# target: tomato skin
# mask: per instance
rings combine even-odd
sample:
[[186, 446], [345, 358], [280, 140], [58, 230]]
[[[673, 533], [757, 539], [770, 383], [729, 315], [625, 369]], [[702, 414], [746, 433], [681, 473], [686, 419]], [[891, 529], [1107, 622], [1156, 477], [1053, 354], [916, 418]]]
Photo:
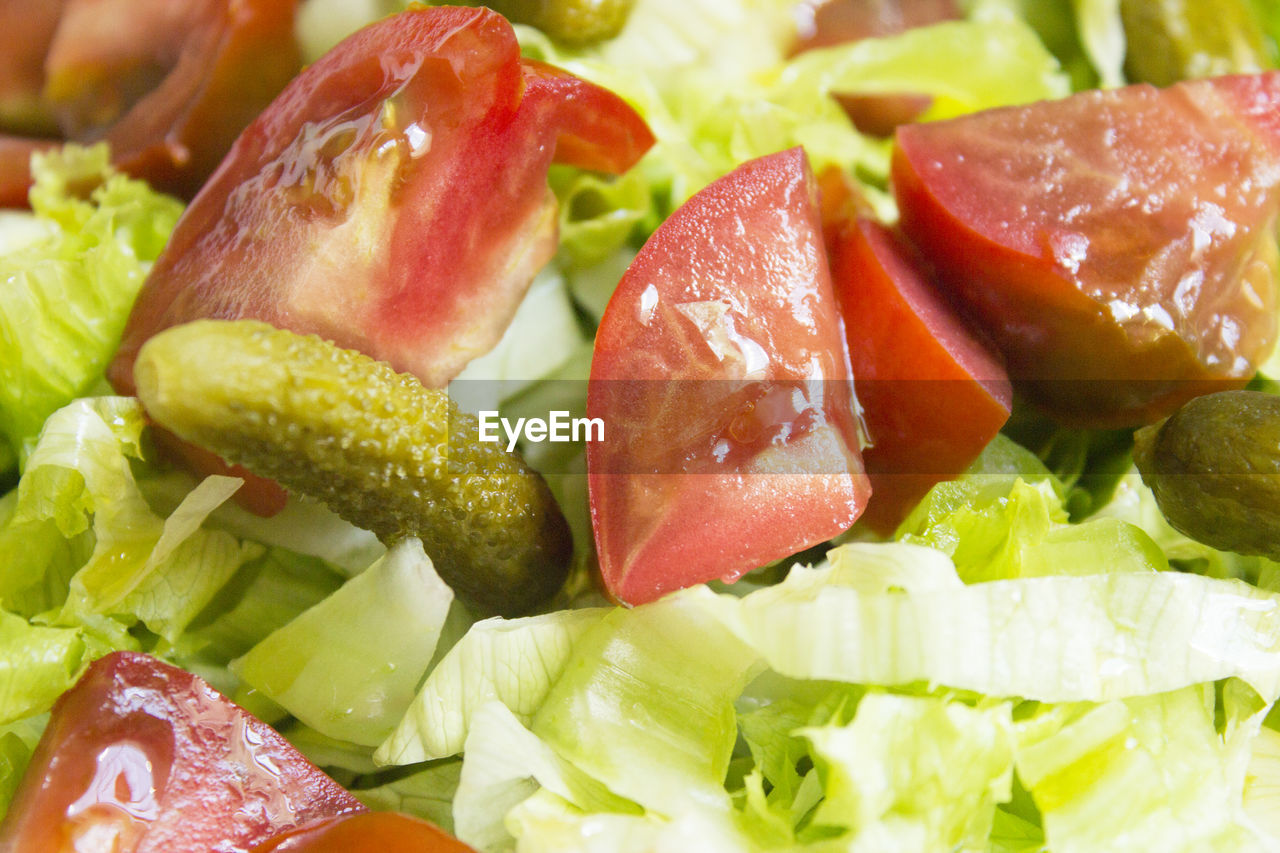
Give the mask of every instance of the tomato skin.
[[429, 822], [404, 814], [392, 812], [368, 812], [327, 819], [282, 834], [255, 848], [252, 853], [475, 853], [472, 849]]
[[655, 141], [650, 128], [639, 115], [624, 105], [616, 95], [554, 66], [536, 60], [521, 59], [525, 88], [523, 109], [529, 110], [534, 106], [555, 129], [554, 162], [591, 170], [620, 174], [628, 170]]
[[[554, 201], [544, 183], [557, 142], [579, 150], [579, 159], [607, 166], [631, 165], [652, 140], [633, 133], [636, 147], [604, 156], [579, 139], [584, 105], [607, 105], [605, 120], [635, 129], [639, 118], [620, 99], [578, 80], [567, 85], [579, 98], [559, 108], [545, 91], [565, 84], [534, 79], [527, 87], [513, 32], [504, 19], [482, 8], [435, 7], [402, 13], [355, 34], [301, 74], [242, 136], [227, 159], [191, 205], [141, 292], [110, 373], [116, 388], [130, 390], [132, 359], [143, 342], [162, 328], [202, 317], [259, 319], [302, 333], [317, 333], [415, 374], [428, 386], [443, 386], [468, 360], [496, 343], [533, 274], [549, 258], [555, 247]], [[375, 159], [374, 144], [398, 146], [393, 171]], [[383, 133], [376, 124], [385, 119], [395, 126]]]
[[118, 651], [92, 663], [76, 685], [55, 702], [50, 720], [0, 828], [0, 852], [59, 851], [66, 849], [108, 849], [121, 853], [200, 853], [247, 850], [281, 830], [318, 819], [364, 810], [358, 801], [311, 764], [273, 730], [225, 698], [195, 676], [143, 654]]
[[77, 141], [108, 140], [116, 165], [168, 192], [191, 198], [219, 163], [239, 134], [301, 68], [301, 56], [292, 30], [299, 0], [67, 0], [45, 62], [46, 80], [44, 96], [66, 138]]
[[1018, 388], [1060, 420], [1081, 426], [1118, 427], [1153, 421], [1197, 394], [1244, 384], [1275, 339], [1276, 247], [1272, 236], [1280, 209], [1280, 160], [1272, 111], [1280, 110], [1280, 73], [1184, 82], [1164, 90], [1134, 86], [898, 129], [891, 173], [904, 231], [921, 249], [965, 310], [995, 341]]
[[[556, 203], [544, 179], [554, 157], [604, 171], [629, 168], [653, 142], [646, 125], [620, 98], [557, 69], [521, 61], [513, 30], [505, 19], [483, 8], [434, 7], [407, 11], [357, 32], [304, 71], [241, 136], [226, 159], [189, 207], [139, 294], [108, 376], [119, 392], [133, 393], [132, 363], [147, 338], [166, 327], [201, 318], [254, 318], [301, 333], [313, 333], [380, 359], [434, 387], [442, 386], [471, 359], [491, 348], [501, 336], [535, 273], [549, 260], [556, 247]], [[241, 502], [260, 510], [279, 506], [283, 492], [261, 482], [242, 490]], [[201, 473], [217, 472], [217, 466], [196, 465]]]
[[865, 219], [846, 224], [829, 244], [836, 297], [844, 317], [856, 387], [871, 444], [862, 451], [873, 492], [861, 522], [880, 534], [890, 534], [933, 484], [962, 474], [1009, 418], [1013, 393], [1001, 362], [967, 329], [952, 306], [940, 296], [928, 270], [901, 237], [877, 222]]
[[635, 605], [682, 587], [716, 578], [733, 580], [748, 570], [830, 538], [853, 524], [867, 501], [869, 487], [858, 450], [848, 363], [832, 292], [811, 174], [802, 150], [794, 149], [748, 162], [695, 195], [658, 228], [630, 266], [609, 303], [596, 336], [586, 415], [603, 420], [606, 439], [587, 443], [590, 504], [602, 575], [609, 594]]
[[890, 36], [909, 29], [963, 17], [958, 4], [953, 0], [809, 0], [799, 6], [805, 11], [807, 20], [802, 21], [798, 39], [793, 49], [794, 53], [872, 38]]

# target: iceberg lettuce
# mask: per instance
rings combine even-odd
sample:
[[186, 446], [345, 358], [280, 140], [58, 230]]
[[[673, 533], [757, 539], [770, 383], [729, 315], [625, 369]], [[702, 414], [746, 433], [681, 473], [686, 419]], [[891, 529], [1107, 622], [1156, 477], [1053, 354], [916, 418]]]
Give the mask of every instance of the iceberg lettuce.
[[0, 433], [20, 459], [26, 456], [45, 419], [57, 409], [94, 388], [115, 349], [138, 290], [182, 210], [182, 204], [112, 169], [105, 144], [86, 149], [72, 146], [34, 157], [32, 167], [35, 183], [29, 195], [35, 218], [44, 232], [0, 256]]

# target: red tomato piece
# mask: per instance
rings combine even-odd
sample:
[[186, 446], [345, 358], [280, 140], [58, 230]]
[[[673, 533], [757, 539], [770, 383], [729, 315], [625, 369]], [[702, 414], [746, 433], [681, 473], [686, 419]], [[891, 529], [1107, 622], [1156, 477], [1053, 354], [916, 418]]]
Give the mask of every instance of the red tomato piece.
[[715, 578], [732, 580], [751, 569], [828, 539], [850, 527], [866, 504], [869, 488], [859, 453], [848, 362], [830, 281], [812, 175], [802, 150], [794, 149], [748, 162], [692, 197], [656, 230], [624, 275], [603, 316], [595, 344], [586, 414], [604, 421], [605, 440], [587, 443], [590, 503], [603, 580], [612, 596], [634, 605], [671, 591]]
[[[166, 327], [204, 317], [258, 319], [302, 333], [315, 333], [414, 374], [429, 386], [443, 386], [472, 358], [490, 349], [501, 336], [535, 273], [556, 250], [556, 203], [544, 180], [553, 157], [590, 168], [617, 171], [630, 167], [654, 141], [642, 119], [614, 94], [539, 63], [522, 63], [510, 23], [484, 8], [414, 8], [355, 33], [299, 75], [239, 139], [222, 166], [188, 208], [140, 293], [108, 375], [118, 391], [132, 393], [132, 362], [144, 341]], [[243, 491], [259, 508], [278, 503], [279, 491], [259, 485]]]
[[145, 655], [118, 651], [93, 663], [75, 686], [55, 702], [48, 725], [0, 828], [0, 851], [19, 853], [71, 850], [110, 850], [116, 853], [203, 853], [247, 850], [284, 829], [364, 809], [356, 799], [312, 765], [270, 727], [248, 714], [195, 676]]
[[800, 5], [802, 16], [797, 43], [793, 49], [795, 53], [864, 39], [889, 36], [914, 28], [964, 17], [956, 0], [810, 0]]
[[[203, 317], [259, 319], [303, 333], [316, 333], [390, 363], [435, 387], [445, 384], [468, 360], [490, 348], [500, 337], [534, 273], [550, 258], [555, 246], [555, 204], [544, 178], [558, 142], [590, 165], [625, 166], [635, 162], [652, 141], [639, 117], [619, 98], [581, 81], [523, 69], [512, 29], [503, 18], [482, 8], [439, 7], [410, 10], [361, 30], [303, 72], [239, 140], [224, 164], [189, 208], [141, 292], [110, 373], [118, 389], [132, 389], [131, 364], [141, 343], [162, 328]], [[602, 155], [594, 146], [630, 138], [631, 146]], [[566, 102], [550, 97], [557, 90], [575, 96]]]
[[28, 0], [0, 0], [0, 126], [7, 132], [44, 135], [56, 134], [57, 127], [41, 95], [45, 80], [44, 63], [66, 0], [42, 0], [36, 4]]
[[368, 812], [324, 820], [280, 835], [254, 849], [253, 853], [473, 853], [472, 848], [455, 839], [433, 824], [408, 815], [392, 812]]
[[1196, 394], [1242, 385], [1272, 348], [1276, 327], [1276, 225], [1280, 206], [1280, 73], [1184, 82], [1163, 90], [1141, 85], [975, 114], [944, 122], [900, 127], [891, 173], [905, 233], [920, 247], [949, 289], [996, 343], [1021, 390], [1063, 421], [1086, 426], [1126, 426], [1155, 420]]
[[960, 475], [1008, 420], [1013, 394], [1002, 364], [971, 333], [953, 309], [938, 293], [927, 269], [909, 246], [885, 226], [865, 219], [842, 228], [830, 247], [835, 293], [845, 321], [856, 390], [871, 443], [862, 451], [873, 492], [861, 521], [881, 534], [889, 534], [935, 483]]
[[522, 113], [538, 116], [545, 127], [549, 128], [555, 139], [554, 162], [589, 170], [620, 174], [628, 170], [653, 143], [654, 138], [647, 124], [614, 94], [554, 66], [534, 60], [522, 59], [522, 68], [526, 87], [521, 108]]
[[33, 153], [55, 147], [58, 143], [50, 140], [4, 135], [0, 135], [0, 207], [26, 207], [28, 203], [28, 194], [32, 181], [30, 173], [30, 160]]
[[925, 94], [899, 93], [884, 93], [880, 94], [837, 94], [833, 96], [860, 132], [870, 135], [884, 137], [891, 136], [898, 126], [915, 121], [929, 109], [933, 102], [932, 96]]
[[216, 167], [238, 135], [302, 67], [294, 32], [297, 0], [67, 0], [45, 63], [45, 98], [66, 137], [76, 141], [108, 140], [116, 165], [164, 190], [191, 198]]

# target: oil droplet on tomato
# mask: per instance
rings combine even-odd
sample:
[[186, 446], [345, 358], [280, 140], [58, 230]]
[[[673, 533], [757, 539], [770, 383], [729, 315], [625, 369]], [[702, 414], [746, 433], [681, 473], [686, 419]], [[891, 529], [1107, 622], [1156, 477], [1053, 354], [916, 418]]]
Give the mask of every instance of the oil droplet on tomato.
[[94, 776], [81, 796], [66, 808], [68, 839], [74, 851], [108, 851], [129, 849], [145, 832], [149, 823], [159, 816], [154, 768], [146, 752], [137, 745], [126, 741], [113, 743], [103, 749], [97, 756]]

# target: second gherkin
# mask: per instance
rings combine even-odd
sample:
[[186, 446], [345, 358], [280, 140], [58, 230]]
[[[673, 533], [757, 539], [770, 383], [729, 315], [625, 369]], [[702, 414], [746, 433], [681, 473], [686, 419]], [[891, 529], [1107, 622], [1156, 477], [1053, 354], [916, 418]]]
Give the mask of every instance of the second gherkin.
[[138, 396], [153, 421], [180, 437], [325, 504], [352, 523], [370, 530], [389, 543], [407, 536], [419, 536], [441, 575], [465, 600], [505, 616], [523, 612], [553, 595], [565, 578], [573, 544], [566, 523], [542, 478], [499, 446], [480, 442], [475, 418], [458, 410], [443, 390], [426, 388], [414, 377], [396, 372], [388, 365], [313, 336], [303, 336], [256, 321], [201, 320], [158, 333], [140, 351], [135, 368]]

